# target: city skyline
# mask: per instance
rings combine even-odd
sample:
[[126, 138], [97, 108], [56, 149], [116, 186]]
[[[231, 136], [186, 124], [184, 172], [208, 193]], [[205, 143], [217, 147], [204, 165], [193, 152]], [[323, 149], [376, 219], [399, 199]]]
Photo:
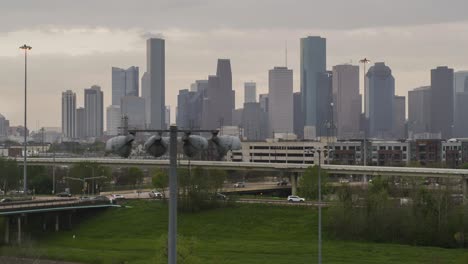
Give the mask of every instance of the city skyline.
[[[110, 94], [111, 82], [109, 68], [113, 66], [126, 67], [137, 65], [144, 73], [145, 57], [145, 40], [154, 33], [161, 32], [166, 41], [167, 77], [167, 103], [174, 113], [178, 90], [189, 86], [195, 79], [208, 75], [213, 67], [213, 61], [221, 57], [230, 58], [233, 70], [233, 88], [236, 92], [236, 108], [241, 107], [243, 100], [243, 82], [250, 80], [256, 81], [258, 95], [267, 91], [267, 70], [276, 65], [281, 65], [284, 60], [284, 41], [288, 42], [288, 67], [294, 70], [294, 91], [299, 91], [299, 41], [301, 37], [318, 35], [327, 39], [327, 70], [336, 65], [352, 61], [355, 66], [360, 58], [367, 57], [374, 61], [385, 61], [391, 68], [397, 80], [396, 95], [406, 95], [408, 90], [431, 83], [429, 70], [440, 65], [446, 65], [457, 71], [467, 69], [466, 51], [456, 47], [466, 46], [467, 22], [462, 10], [466, 10], [467, 3], [456, 1], [449, 6], [437, 2], [431, 3], [438, 8], [424, 9], [427, 2], [417, 1], [409, 3], [397, 0], [393, 5], [392, 12], [399, 11], [399, 20], [392, 19], [389, 10], [380, 10], [374, 14], [377, 5], [366, 3], [358, 4], [344, 3], [347, 8], [333, 9], [334, 4], [321, 3], [316, 5], [328, 11], [311, 17], [302, 10], [312, 10], [309, 3], [290, 5], [285, 9], [283, 3], [272, 1], [271, 13], [246, 21], [224, 13], [225, 22], [222, 27], [213, 22], [220, 19], [219, 15], [200, 19], [189, 16], [183, 21], [170, 17], [181, 6], [180, 12], [186, 12], [182, 4], [166, 4], [152, 13], [141, 7], [139, 18], [124, 22], [113, 18], [108, 20], [92, 14], [102, 13], [106, 5], [100, 3], [93, 9], [85, 9], [92, 13], [89, 20], [78, 19], [76, 10], [83, 10], [85, 5], [77, 3], [55, 18], [45, 17], [40, 6], [33, 4], [27, 12], [31, 17], [13, 25], [10, 18], [18, 10], [16, 3], [2, 4], [1, 13], [3, 22], [0, 31], [0, 66], [5, 70], [0, 77], [0, 86], [2, 93], [0, 100], [0, 112], [14, 124], [20, 124], [22, 119], [21, 107], [10, 102], [21, 101], [21, 54], [16, 47], [26, 41], [33, 47], [30, 56], [30, 94], [37, 102], [32, 101], [29, 109], [31, 130], [44, 126], [58, 126], [60, 122], [60, 92], [69, 89], [76, 90], [96, 84], [100, 85], [105, 94]], [[197, 14], [206, 14], [221, 8], [213, 4], [202, 4], [189, 7], [201, 11]], [[357, 10], [365, 6], [369, 10], [367, 19], [359, 18]], [[274, 15], [287, 9], [283, 19], [273, 20]], [[443, 42], [442, 46], [430, 41], [437, 34]], [[232, 3], [231, 10], [238, 10], [243, 5]], [[40, 101], [56, 101], [56, 104], [40, 105]], [[70, 18], [71, 22], [63, 23], [63, 14]], [[77, 93], [77, 101], [83, 101], [83, 94]], [[106, 96], [104, 106], [110, 105], [110, 98]], [[40, 111], [50, 113], [44, 117], [39, 116]], [[327, 18], [332, 9], [337, 15]], [[116, 13], [124, 12], [124, 8], [117, 8]], [[250, 10], [246, 15], [255, 18]], [[353, 10], [357, 12], [344, 12], [344, 9]], [[421, 7], [426, 12], [417, 12]], [[81, 78], [72, 78], [78, 74]], [[49, 6], [46, 1], [42, 6]]]

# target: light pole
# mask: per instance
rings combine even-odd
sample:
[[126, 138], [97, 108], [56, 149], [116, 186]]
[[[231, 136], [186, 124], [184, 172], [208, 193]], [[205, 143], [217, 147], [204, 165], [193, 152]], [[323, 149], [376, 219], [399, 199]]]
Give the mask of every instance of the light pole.
[[[64, 177], [64, 179], [67, 179], [79, 181], [83, 182], [83, 195], [84, 193], [84, 189], [86, 181], [87, 180], [92, 180], [102, 178], [107, 178], [104, 176], [97, 176], [95, 177], [80, 178], [70, 177]], [[89, 192], [88, 190], [88, 194], [89, 196]]]
[[23, 189], [25, 194], [27, 193], [27, 52], [32, 49], [32, 47], [25, 44], [22, 46], [20, 46], [20, 49], [24, 50], [25, 58], [25, 64], [24, 62], [25, 68], [24, 89], [24, 142], [23, 148], [24, 156], [24, 166], [23, 171], [24, 169], [23, 181], [24, 181], [23, 185]]
[[[363, 166], [367, 166], [367, 140], [366, 136], [368, 124], [367, 120], [365, 123], [364, 132], [363, 149], [364, 147], [363, 160]], [[371, 62], [366, 58], [362, 59], [359, 62], [363, 64], [363, 75], [364, 89], [364, 93], [366, 93], [366, 78], [365, 80], [366, 72], [366, 64]], [[364, 177], [364, 181], [367, 182], [367, 175], [363, 175]], [[367, 110], [366, 108], [365, 106], [365, 110]]]

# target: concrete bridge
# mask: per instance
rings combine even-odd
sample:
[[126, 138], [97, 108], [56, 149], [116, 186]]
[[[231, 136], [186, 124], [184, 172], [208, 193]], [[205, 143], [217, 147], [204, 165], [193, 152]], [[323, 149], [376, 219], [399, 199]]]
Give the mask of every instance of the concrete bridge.
[[74, 198], [66, 199], [40, 200], [33, 200], [13, 202], [9, 202], [0, 204], [0, 216], [5, 216], [4, 242], [8, 244], [8, 243], [12, 242], [11, 235], [13, 232], [12, 227], [16, 227], [16, 243], [21, 244], [23, 240], [24, 233], [23, 226], [28, 224], [28, 219], [31, 214], [41, 214], [43, 232], [47, 230], [49, 224], [53, 221], [53, 228], [57, 233], [61, 226], [71, 229], [72, 225], [72, 217], [75, 212], [79, 210], [100, 209], [112, 207], [120, 207], [119, 205], [111, 204], [110, 201], [90, 200], [81, 200]]

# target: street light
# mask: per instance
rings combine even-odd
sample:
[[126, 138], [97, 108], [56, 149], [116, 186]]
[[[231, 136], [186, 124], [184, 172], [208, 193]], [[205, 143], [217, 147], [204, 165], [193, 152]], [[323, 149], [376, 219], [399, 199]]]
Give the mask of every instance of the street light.
[[25, 44], [24, 45], [19, 47], [20, 49], [24, 50], [25, 58], [25, 68], [24, 89], [24, 143], [23, 147], [24, 157], [24, 172], [23, 179], [24, 183], [23, 188], [25, 195], [27, 192], [27, 52], [32, 49], [32, 47]]
[[[367, 142], [366, 135], [368, 124], [368, 122], [365, 122], [364, 133], [364, 138], [363, 143], [364, 151], [363, 155], [364, 157], [363, 162], [363, 166], [367, 166]], [[366, 58], [362, 59], [359, 62], [363, 64], [363, 75], [364, 89], [364, 93], [366, 93], [366, 82], [365, 78], [366, 74], [366, 64], [371, 62]], [[365, 181], [367, 182], [367, 176], [364, 174], [363, 176]]]
[[308, 149], [304, 152], [308, 154], [312, 153], [316, 154], [317, 152], [319, 161], [318, 164], [318, 263], [321, 264], [322, 262], [322, 214], [321, 205], [322, 207], [321, 200], [321, 159], [322, 151], [326, 157], [328, 153], [329, 154], [333, 152], [325, 149], [323, 150], [320, 148], [315, 149], [313, 146], [312, 149]]

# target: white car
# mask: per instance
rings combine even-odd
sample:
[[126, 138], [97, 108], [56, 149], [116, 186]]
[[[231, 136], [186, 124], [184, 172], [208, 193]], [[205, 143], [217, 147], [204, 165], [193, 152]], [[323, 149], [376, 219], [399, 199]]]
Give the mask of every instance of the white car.
[[234, 184], [233, 187], [236, 188], [244, 188], [245, 187], [245, 183], [243, 182], [238, 182]]
[[123, 195], [119, 194], [112, 194], [112, 199], [116, 200], [121, 199], [125, 199], [125, 197]]
[[163, 197], [162, 193], [159, 192], [155, 190], [153, 190], [149, 192], [149, 197], [152, 198], [162, 199]]
[[291, 196], [288, 196], [287, 201], [290, 202], [305, 202], [305, 198], [302, 198], [298, 196], [293, 195], [289, 195]]

